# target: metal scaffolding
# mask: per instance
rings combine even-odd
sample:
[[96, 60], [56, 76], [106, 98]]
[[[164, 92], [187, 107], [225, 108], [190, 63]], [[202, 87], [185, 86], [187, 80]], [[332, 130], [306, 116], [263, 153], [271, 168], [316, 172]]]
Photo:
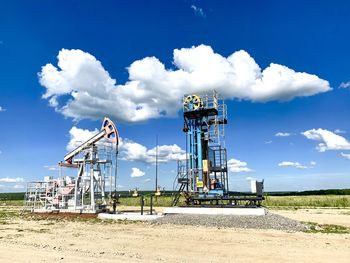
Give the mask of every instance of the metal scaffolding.
[[[225, 145], [225, 131], [224, 127], [227, 123], [227, 109], [223, 99], [214, 91], [213, 93], [200, 95], [186, 95], [183, 100], [184, 128], [183, 130], [186, 134], [186, 145], [188, 158], [184, 161], [180, 161], [178, 165], [177, 187], [179, 191], [186, 191], [188, 198], [199, 198], [205, 196], [223, 196], [228, 193], [227, 156]], [[185, 162], [186, 168], [183, 167]]]
[[186, 159], [178, 162], [178, 173], [174, 182], [174, 191], [173, 206], [177, 205], [181, 195], [185, 196], [187, 206], [208, 206], [231, 207], [245, 206], [254, 207], [261, 205], [263, 198], [263, 182], [256, 182], [257, 188], [261, 190], [256, 192], [256, 196], [235, 196], [229, 192], [229, 188], [227, 158], [227, 152], [225, 144], [225, 126], [227, 123], [227, 107], [222, 98], [214, 90], [211, 94], [197, 94], [185, 95], [183, 101], [183, 106], [184, 126], [183, 130], [186, 134]]

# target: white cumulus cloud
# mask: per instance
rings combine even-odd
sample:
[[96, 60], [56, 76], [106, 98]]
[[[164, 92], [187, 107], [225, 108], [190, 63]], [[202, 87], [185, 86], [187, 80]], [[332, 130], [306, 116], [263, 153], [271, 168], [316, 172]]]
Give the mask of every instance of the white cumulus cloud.
[[[119, 147], [120, 159], [128, 161], [137, 161], [147, 163], [155, 163], [156, 153], [156, 147], [149, 149], [143, 145], [128, 139], [121, 139]], [[186, 158], [185, 150], [181, 149], [178, 145], [175, 144], [171, 145], [162, 145], [158, 146], [158, 163], [165, 163], [171, 161], [175, 161]]]
[[96, 129], [93, 131], [81, 129], [74, 126], [69, 130], [70, 140], [66, 147], [67, 151], [71, 151], [73, 150], [92, 137], [98, 133], [98, 130]]
[[0, 108], [0, 112], [3, 112], [7, 110], [5, 109], [4, 109], [1, 105]]
[[341, 156], [345, 158], [350, 160], [350, 154], [348, 154], [341, 152]]
[[210, 46], [200, 45], [189, 48], [175, 49], [173, 53], [173, 61], [174, 69], [166, 69], [163, 63], [155, 57], [147, 57], [134, 62], [128, 67], [129, 79], [125, 84], [118, 84], [109, 74], [94, 56], [81, 50], [72, 50], [62, 49], [58, 55], [58, 63], [57, 67], [51, 64], [44, 65], [39, 74], [39, 82], [46, 89], [43, 98], [49, 100], [49, 105], [65, 116], [77, 120], [89, 118], [97, 119], [107, 115], [118, 120], [126, 122], [136, 122], [154, 118], [175, 116], [182, 105], [181, 101], [183, 94], [209, 92], [215, 89], [227, 99], [242, 99], [256, 102], [279, 101], [287, 101], [297, 97], [311, 96], [331, 90], [329, 83], [315, 75], [302, 72], [297, 72], [285, 66], [272, 63], [266, 68], [262, 70], [252, 57], [244, 50], [237, 51], [226, 57], [214, 52]]
[[284, 132], [279, 132], [274, 135], [277, 137], [287, 137], [291, 135], [290, 133]]
[[5, 183], [15, 183], [24, 182], [24, 178], [19, 177], [15, 178], [5, 177], [4, 178], [0, 178], [0, 182]]
[[133, 177], [141, 177], [145, 175], [145, 174], [146, 173], [141, 170], [135, 167], [133, 169], [132, 167], [132, 172], [130, 176]]
[[299, 169], [304, 169], [313, 168], [316, 164], [316, 162], [312, 161], [310, 162], [310, 166], [300, 164], [299, 162], [284, 161], [280, 163], [279, 162], [278, 166], [283, 167], [293, 167]]
[[45, 165], [44, 168], [48, 169], [50, 171], [58, 171], [59, 169], [58, 165]]
[[[156, 147], [149, 149], [143, 145], [133, 141], [126, 138], [120, 138], [118, 150], [119, 150], [119, 158], [123, 160], [130, 161], [137, 161], [147, 163], [155, 163], [156, 153]], [[180, 159], [185, 159], [186, 155], [185, 151], [175, 144], [171, 145], [162, 145], [158, 146], [158, 163], [165, 163], [171, 161], [176, 161]], [[97, 133], [99, 131], [96, 129], [93, 131], [81, 129], [73, 126], [69, 132], [70, 136], [70, 140], [67, 145], [67, 150], [70, 151], [74, 149]]]
[[231, 158], [233, 159], [228, 160], [227, 164], [229, 171], [234, 173], [245, 172], [252, 172], [252, 171], [249, 167], [248, 169], [247, 163], [236, 159]]
[[318, 128], [320, 129], [313, 129], [302, 132], [302, 135], [311, 140], [320, 141], [320, 142], [317, 147], [316, 147], [318, 151], [323, 152], [327, 151], [328, 150], [349, 150], [350, 148], [350, 143], [348, 140], [341, 136], [325, 129], [324, 129]]
[[294, 167], [300, 169], [306, 169], [307, 167], [303, 165], [302, 165], [298, 162], [282, 161], [284, 162], [279, 163], [278, 166], [283, 167]]
[[342, 82], [339, 86], [339, 88], [350, 88], [350, 81], [346, 82]]

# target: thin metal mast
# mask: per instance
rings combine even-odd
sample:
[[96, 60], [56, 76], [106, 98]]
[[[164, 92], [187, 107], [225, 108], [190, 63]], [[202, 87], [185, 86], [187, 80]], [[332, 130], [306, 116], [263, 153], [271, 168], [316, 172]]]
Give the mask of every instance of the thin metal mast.
[[158, 133], [156, 136], [156, 155], [155, 159], [156, 173], [155, 186], [155, 190], [157, 193], [158, 183]]
[[[116, 149], [115, 162], [115, 169], [114, 184], [114, 193], [118, 192], [117, 191], [117, 181], [118, 177], [117, 179], [118, 173], [118, 144], [115, 145]], [[112, 167], [112, 164], [111, 165]]]

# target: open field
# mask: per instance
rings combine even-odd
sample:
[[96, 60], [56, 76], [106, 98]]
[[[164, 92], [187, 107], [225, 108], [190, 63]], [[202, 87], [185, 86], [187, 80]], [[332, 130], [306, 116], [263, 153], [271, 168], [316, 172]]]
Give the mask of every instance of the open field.
[[[268, 207], [293, 207], [297, 208], [308, 207], [325, 207], [350, 208], [350, 194], [343, 194], [350, 192], [349, 188], [341, 190], [331, 190], [309, 191], [311, 194], [303, 195], [299, 194], [291, 195], [284, 194], [272, 195], [266, 194], [262, 205]], [[0, 193], [0, 202], [10, 204], [23, 205], [24, 193]], [[168, 192], [168, 196], [153, 197], [153, 205], [156, 207], [162, 207], [171, 206], [172, 201], [172, 197]], [[140, 206], [140, 197], [124, 197], [119, 199], [120, 205], [129, 206]], [[145, 192], [144, 195], [145, 205], [149, 207], [150, 201], [150, 192]], [[181, 197], [179, 201], [179, 205], [184, 205], [184, 198]], [[328, 193], [322, 195], [318, 194], [323, 192]], [[339, 192], [341, 194], [331, 194]]]
[[[262, 205], [268, 207], [289, 207], [293, 208], [312, 207], [328, 207], [345, 208], [350, 207], [350, 195], [313, 195], [301, 196], [266, 196], [264, 201], [263, 201]], [[161, 196], [157, 197], [153, 197], [153, 206], [158, 207], [166, 207], [171, 206], [172, 200], [172, 196]], [[140, 206], [140, 197], [124, 197], [119, 199], [120, 205], [127, 206]], [[144, 195], [145, 207], [150, 205], [150, 195]], [[185, 205], [185, 200], [181, 197], [179, 201], [178, 205]]]
[[[271, 212], [298, 220], [314, 222], [314, 231], [304, 232], [294, 232], [265, 229], [252, 229], [228, 228], [181, 225], [157, 225], [139, 222], [133, 223], [122, 221], [117, 222], [101, 221], [95, 218], [88, 218], [40, 217], [29, 214], [20, 215], [21, 208], [18, 202], [11, 201], [6, 204], [0, 202], [0, 262], [70, 262], [80, 260], [87, 262], [220, 262], [232, 259], [236, 262], [330, 262], [336, 258], [338, 262], [348, 262], [350, 255], [350, 209], [319, 208], [315, 209], [287, 209], [275, 208]], [[157, 207], [156, 211], [162, 211], [162, 207]], [[326, 226], [321, 224], [332, 225], [332, 229]], [[124, 206], [126, 210], [135, 208]]]
[[269, 207], [286, 207], [284, 206], [293, 207], [330, 207], [345, 208], [350, 207], [350, 195], [307, 195], [305, 196], [265, 196], [265, 201], [264, 199], [263, 205]]
[[[345, 208], [350, 207], [350, 195], [308, 195], [306, 196], [265, 196], [265, 200], [263, 202], [263, 206], [270, 207], [326, 207], [330, 207]], [[156, 198], [153, 198], [154, 206], [170, 206], [171, 204], [172, 197], [168, 196], [161, 196]], [[129, 198], [121, 198], [119, 202], [123, 205], [135, 206], [140, 204], [140, 199], [128, 197]], [[145, 196], [145, 205], [149, 205], [150, 198], [147, 196]], [[184, 199], [180, 197], [180, 205], [184, 203]]]

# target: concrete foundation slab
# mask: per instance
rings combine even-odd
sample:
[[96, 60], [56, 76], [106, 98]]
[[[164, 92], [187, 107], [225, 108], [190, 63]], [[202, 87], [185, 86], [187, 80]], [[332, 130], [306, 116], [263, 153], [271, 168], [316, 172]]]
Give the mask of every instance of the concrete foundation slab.
[[166, 207], [168, 208], [164, 208], [163, 213], [166, 214], [193, 214], [214, 215], [231, 215], [258, 216], [262, 216], [266, 215], [266, 209], [264, 208], [218, 208], [198, 207]]
[[125, 213], [115, 214], [102, 213], [98, 214], [98, 216], [99, 219], [103, 219], [122, 220], [143, 221], [148, 221], [155, 220], [161, 217], [163, 217], [163, 215], [159, 215], [155, 214], [154, 215], [146, 214], [142, 215], [139, 213]]
[[31, 212], [36, 213], [64, 213], [81, 214], [95, 214], [101, 211], [102, 210], [87, 210], [79, 209], [75, 210], [71, 209], [36, 209], [32, 209]]

